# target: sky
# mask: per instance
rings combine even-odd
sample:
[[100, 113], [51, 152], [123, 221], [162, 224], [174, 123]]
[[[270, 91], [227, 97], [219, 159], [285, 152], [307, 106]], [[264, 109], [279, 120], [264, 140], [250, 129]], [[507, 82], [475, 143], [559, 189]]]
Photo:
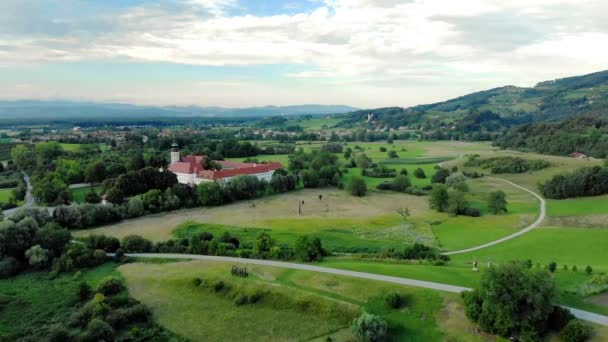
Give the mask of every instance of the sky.
[[194, 105], [235, 107], [306, 104], [342, 104], [365, 108], [392, 106], [408, 106], [445, 100], [472, 92], [507, 85], [532, 86], [538, 82], [608, 69], [608, 0], [286, 0], [0, 0], [0, 99], [59, 99], [120, 102], [151, 105]]

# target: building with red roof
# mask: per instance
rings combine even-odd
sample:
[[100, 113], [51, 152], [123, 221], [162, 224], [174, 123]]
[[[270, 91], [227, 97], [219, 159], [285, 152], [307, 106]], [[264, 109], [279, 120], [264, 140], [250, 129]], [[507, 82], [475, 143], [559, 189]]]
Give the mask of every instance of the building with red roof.
[[212, 170], [206, 169], [203, 165], [207, 156], [197, 156], [189, 155], [181, 158], [176, 144], [172, 145], [171, 160], [168, 170], [176, 174], [179, 183], [188, 184], [199, 184], [203, 182], [226, 182], [233, 178], [240, 176], [255, 176], [259, 179], [269, 181], [275, 170], [284, 168], [282, 164], [276, 162], [262, 163], [247, 163], [228, 161], [216, 161], [222, 168], [218, 170]]

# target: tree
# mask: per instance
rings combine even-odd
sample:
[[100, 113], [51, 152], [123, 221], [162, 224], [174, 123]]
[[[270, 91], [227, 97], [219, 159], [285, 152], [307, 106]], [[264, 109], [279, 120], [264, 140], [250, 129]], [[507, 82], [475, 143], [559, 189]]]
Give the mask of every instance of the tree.
[[270, 250], [275, 244], [275, 242], [267, 232], [261, 232], [256, 238], [254, 242], [253, 250], [253, 254], [258, 257], [264, 259], [268, 258]]
[[33, 170], [36, 166], [36, 154], [32, 148], [25, 145], [16, 145], [11, 151], [11, 157], [14, 162], [17, 169], [20, 170]]
[[431, 208], [436, 210], [440, 212], [445, 212], [448, 208], [448, 191], [446, 186], [442, 184], [435, 184], [430, 192], [429, 197], [429, 203]]
[[117, 205], [122, 204], [124, 201], [125, 195], [121, 189], [117, 187], [111, 187], [106, 193], [106, 200], [110, 203]]
[[97, 204], [101, 202], [101, 198], [94, 189], [90, 189], [85, 196], [85, 202], [88, 203], [93, 204]]
[[299, 260], [307, 262], [322, 261], [324, 253], [322, 246], [321, 240], [317, 237], [300, 236], [296, 241], [295, 246], [295, 255]]
[[410, 186], [411, 188], [411, 182], [409, 178], [405, 175], [398, 175], [393, 181], [391, 185], [392, 190], [394, 191], [405, 192]]
[[585, 269], [585, 273], [589, 275], [591, 275], [593, 272], [593, 270], [591, 266], [587, 265]]
[[138, 235], [130, 235], [123, 238], [121, 245], [123, 250], [128, 253], [142, 253], [149, 252], [152, 248], [152, 243], [149, 241]]
[[590, 339], [592, 335], [592, 331], [591, 327], [587, 326], [577, 319], [573, 319], [564, 327], [560, 333], [561, 339], [566, 342], [584, 342]]
[[114, 341], [114, 331], [110, 325], [99, 318], [94, 318], [88, 323], [86, 332], [87, 336], [87, 340], [94, 341]]
[[522, 262], [509, 262], [489, 268], [482, 275], [479, 287], [469, 292], [462, 292], [465, 305], [465, 313], [469, 319], [479, 324], [480, 328], [484, 331], [497, 334], [504, 337], [508, 337], [515, 334], [524, 334], [528, 336], [541, 336], [547, 329], [549, 316], [553, 311], [553, 302], [556, 297], [556, 290], [553, 278], [546, 271], [537, 269], [530, 269]]
[[370, 167], [372, 163], [372, 161], [366, 154], [362, 153], [358, 153], [355, 158], [356, 164], [359, 168], [366, 169]]
[[197, 190], [200, 204], [204, 206], [210, 206], [221, 205], [224, 201], [223, 191], [221, 187], [218, 183], [214, 182], [204, 182], [197, 185]]
[[40, 247], [40, 245], [34, 245], [25, 252], [25, 256], [27, 257], [29, 263], [32, 267], [39, 268], [43, 268], [47, 266], [50, 260], [49, 255], [49, 251]]
[[448, 187], [464, 192], [468, 191], [468, 186], [466, 182], [466, 177], [460, 172], [455, 172], [450, 175], [445, 179], [445, 183]]
[[132, 156], [127, 161], [127, 169], [131, 171], [137, 171], [142, 169], [145, 167], [145, 163], [143, 155], [144, 154], [140, 151], [132, 151], [128, 154]]
[[414, 170], [413, 175], [417, 178], [422, 179], [426, 178], [426, 175], [423, 169], [422, 168], [418, 168]]
[[366, 183], [362, 178], [357, 176], [352, 176], [348, 184], [348, 190], [353, 196], [362, 197], [367, 193], [367, 187]]
[[385, 341], [387, 337], [387, 323], [378, 316], [364, 312], [361, 316], [354, 321], [353, 326], [353, 332], [356, 337], [362, 341], [369, 342], [378, 342]]
[[88, 165], [85, 171], [85, 181], [92, 183], [100, 183], [107, 178], [107, 172], [105, 164], [101, 161], [97, 161]]
[[498, 190], [490, 193], [488, 199], [488, 203], [487, 203], [489, 211], [493, 214], [507, 213], [507, 207], [506, 194], [502, 190]]
[[450, 176], [450, 171], [446, 169], [442, 168], [439, 168], [431, 178], [431, 182], [434, 183], [445, 183], [448, 176]]
[[132, 218], [139, 217], [145, 214], [145, 210], [143, 202], [139, 196], [137, 196], [129, 199], [126, 211], [127, 211], [127, 215]]
[[548, 266], [548, 270], [552, 273], [556, 272], [557, 266], [556, 262], [550, 262]]
[[447, 212], [451, 215], [456, 215], [463, 214], [468, 207], [468, 203], [466, 200], [463, 192], [455, 189], [450, 189], [448, 192], [448, 205]]
[[391, 158], [398, 158], [398, 155], [396, 151], [392, 150], [388, 152], [388, 157]]

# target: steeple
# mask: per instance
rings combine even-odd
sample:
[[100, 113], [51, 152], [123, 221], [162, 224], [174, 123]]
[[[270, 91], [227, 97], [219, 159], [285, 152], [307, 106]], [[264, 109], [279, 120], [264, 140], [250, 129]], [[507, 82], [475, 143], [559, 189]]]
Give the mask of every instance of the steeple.
[[171, 146], [171, 150], [170, 154], [171, 164], [175, 163], [180, 161], [180, 158], [179, 145], [174, 141], [172, 145]]

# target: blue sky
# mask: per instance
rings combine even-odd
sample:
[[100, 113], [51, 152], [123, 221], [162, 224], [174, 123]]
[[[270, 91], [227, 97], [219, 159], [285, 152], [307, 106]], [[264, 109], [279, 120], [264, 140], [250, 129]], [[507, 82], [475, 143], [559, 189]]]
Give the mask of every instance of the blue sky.
[[2, 0], [0, 8], [0, 99], [63, 99], [124, 102], [145, 104], [214, 105], [233, 107], [311, 103], [352, 105], [361, 107], [406, 106], [443, 100], [470, 92], [508, 84], [530, 86], [539, 81], [603, 70], [608, 59], [608, 24], [603, 16], [608, 10], [608, 2], [599, 0], [513, 0], [508, 2], [495, 0], [316, 0], [304, 1], [174, 0]]

